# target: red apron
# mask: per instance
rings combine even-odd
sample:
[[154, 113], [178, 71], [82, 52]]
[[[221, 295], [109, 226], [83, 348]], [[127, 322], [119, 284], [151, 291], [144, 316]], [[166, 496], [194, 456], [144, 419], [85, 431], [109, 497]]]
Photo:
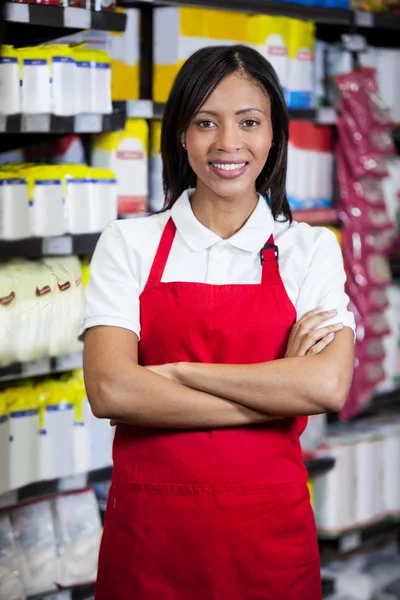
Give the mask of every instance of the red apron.
[[[270, 424], [214, 430], [158, 430], [121, 425], [117, 427], [113, 451], [114, 468], [100, 553], [96, 600], [321, 600], [319, 559], [315, 525], [307, 488], [307, 475], [302, 459], [299, 437], [306, 424], [306, 418], [290, 418]], [[289, 331], [297, 318], [280, 277], [272, 235], [260, 256], [262, 263], [262, 284], [223, 285], [183, 282], [161, 282], [176, 230], [171, 218], [165, 227], [146, 286], [140, 298], [141, 316], [140, 365], [154, 365], [182, 361], [235, 364], [260, 363], [284, 357]]]

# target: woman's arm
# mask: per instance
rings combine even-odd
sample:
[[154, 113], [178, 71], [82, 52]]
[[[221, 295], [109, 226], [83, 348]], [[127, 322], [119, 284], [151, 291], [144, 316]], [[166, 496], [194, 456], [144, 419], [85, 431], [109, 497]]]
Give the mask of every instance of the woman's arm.
[[118, 327], [98, 326], [89, 329], [85, 334], [84, 355], [84, 367], [86, 390], [93, 413], [98, 417], [134, 425], [169, 428], [212, 428], [240, 426], [276, 420], [278, 416], [271, 417], [266, 414], [205, 392], [193, 390], [150, 371], [137, 364], [138, 345], [137, 336], [130, 331]]
[[254, 410], [270, 415], [290, 416], [309, 415], [341, 410], [346, 400], [351, 383], [353, 369], [354, 333], [347, 327], [335, 335], [335, 339], [319, 355], [296, 356], [259, 364], [240, 365], [181, 363], [153, 369], [183, 384], [210, 394], [220, 395]]

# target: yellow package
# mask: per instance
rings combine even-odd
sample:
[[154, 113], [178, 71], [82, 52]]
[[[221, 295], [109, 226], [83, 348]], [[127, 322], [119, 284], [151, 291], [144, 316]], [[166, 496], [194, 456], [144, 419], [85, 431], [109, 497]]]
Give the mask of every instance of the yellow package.
[[273, 66], [278, 76], [286, 98], [287, 98], [288, 88], [289, 54], [288, 55], [289, 35], [290, 19], [283, 17], [277, 17], [265, 15], [257, 15], [248, 17], [247, 26], [247, 40], [248, 44], [261, 53]]
[[313, 98], [314, 82], [314, 57], [315, 35], [315, 23], [293, 19], [290, 19], [289, 30], [289, 42], [288, 46], [289, 54], [288, 87], [288, 107], [305, 109], [312, 108], [314, 100]]
[[124, 131], [108, 133], [95, 138], [92, 150], [92, 163], [94, 167], [108, 169], [114, 173], [117, 181], [118, 214], [127, 214], [147, 211], [148, 191], [148, 146], [149, 130], [147, 122], [143, 119], [127, 119]]
[[156, 120], [151, 122], [150, 129], [150, 142], [151, 146], [150, 169], [150, 187], [149, 208], [151, 212], [157, 212], [163, 209], [165, 201], [163, 186], [162, 164], [161, 151], [160, 147], [161, 143], [161, 131], [162, 125], [161, 121]]
[[246, 43], [247, 29], [246, 24], [248, 16], [244, 14], [224, 11], [184, 7], [174, 8], [155, 8], [154, 13], [154, 42], [153, 91], [153, 100], [157, 103], [165, 103], [167, 99], [177, 73], [188, 57], [201, 48], [213, 45], [218, 45], [218, 41], [225, 43]]
[[116, 11], [125, 13], [127, 18], [125, 33], [109, 32], [109, 40], [110, 46], [108, 51], [111, 57], [112, 75], [112, 98], [114, 101], [135, 100], [139, 98], [139, 76], [140, 54], [140, 10], [131, 8], [122, 8], [118, 7]]

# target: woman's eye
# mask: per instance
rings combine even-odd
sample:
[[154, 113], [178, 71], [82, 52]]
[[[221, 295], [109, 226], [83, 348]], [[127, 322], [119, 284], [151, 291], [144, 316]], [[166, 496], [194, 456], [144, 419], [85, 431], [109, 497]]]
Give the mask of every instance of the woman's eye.
[[253, 119], [246, 119], [246, 120], [242, 122], [242, 126], [243, 125], [247, 127], [254, 127], [260, 124], [259, 123], [257, 120]]
[[212, 121], [208, 120], [197, 121], [197, 126], [201, 128], [211, 128], [215, 126], [215, 125]]

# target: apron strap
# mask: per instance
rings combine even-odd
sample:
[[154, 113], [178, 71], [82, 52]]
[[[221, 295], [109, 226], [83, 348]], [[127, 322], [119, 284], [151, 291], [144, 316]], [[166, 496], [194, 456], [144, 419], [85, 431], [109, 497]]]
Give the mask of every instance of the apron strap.
[[176, 231], [176, 227], [171, 217], [170, 217], [163, 231], [155, 257], [153, 262], [148, 280], [148, 283], [156, 284], [160, 283], [170, 252]]
[[266, 243], [260, 251], [260, 257], [262, 268], [262, 277], [261, 284], [279, 283], [282, 282], [279, 270], [279, 250], [277, 245], [275, 245], [272, 233], [271, 235]]

